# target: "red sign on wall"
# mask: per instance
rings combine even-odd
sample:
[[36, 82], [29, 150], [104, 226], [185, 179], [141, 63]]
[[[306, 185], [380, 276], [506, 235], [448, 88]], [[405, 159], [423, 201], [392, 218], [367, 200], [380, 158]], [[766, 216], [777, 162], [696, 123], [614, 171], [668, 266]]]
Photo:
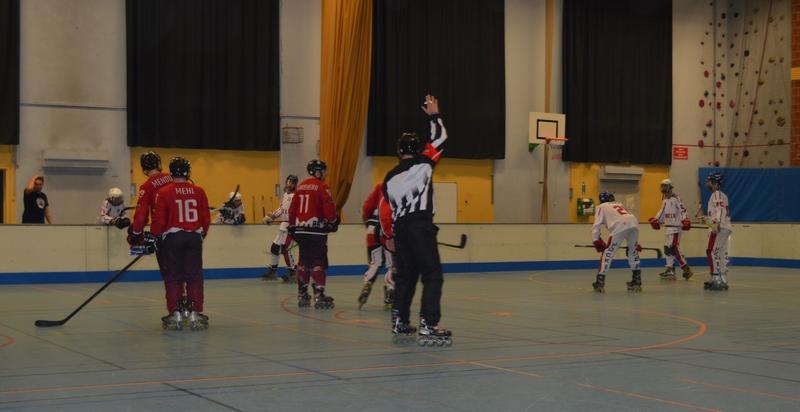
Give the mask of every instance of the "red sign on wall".
[[673, 146], [673, 159], [676, 160], [688, 160], [688, 147], [686, 146]]

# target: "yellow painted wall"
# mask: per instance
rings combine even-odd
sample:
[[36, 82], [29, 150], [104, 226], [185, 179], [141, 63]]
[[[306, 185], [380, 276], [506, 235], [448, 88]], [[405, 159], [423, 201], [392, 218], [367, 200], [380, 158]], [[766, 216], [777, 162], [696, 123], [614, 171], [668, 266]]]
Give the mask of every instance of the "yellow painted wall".
[[15, 176], [16, 166], [14, 160], [14, 154], [15, 146], [9, 145], [0, 145], [0, 169], [5, 169], [5, 179], [4, 183], [5, 191], [3, 195], [3, 222], [8, 223], [17, 223], [16, 204], [16, 197]]
[[[572, 163], [570, 168], [571, 174], [571, 186], [573, 190], [573, 196], [570, 202], [569, 222], [588, 222], [593, 221], [593, 217], [577, 217], [577, 199], [581, 197], [581, 191], [582, 181], [586, 184], [586, 197], [592, 198], [596, 204], [598, 203], [599, 187], [598, 175], [601, 164], [589, 163]], [[643, 165], [632, 165], [645, 169], [640, 184], [640, 211], [638, 217], [640, 221], [645, 221], [656, 214], [661, 206], [662, 196], [659, 190], [661, 180], [669, 178], [669, 167], [665, 166]]]
[[[437, 166], [434, 175], [434, 182], [440, 182], [457, 183], [457, 213], [456, 218], [458, 223], [490, 223], [494, 221], [494, 213], [492, 201], [492, 184], [493, 160], [475, 160], [443, 158]], [[387, 172], [396, 165], [398, 161], [397, 157], [381, 157], [372, 157], [373, 163], [373, 185], [383, 181]]]
[[[152, 150], [161, 156], [163, 169], [168, 172], [168, 165], [171, 158], [178, 155], [185, 157], [190, 161], [192, 168], [192, 180], [206, 190], [211, 207], [217, 207], [229, 199], [229, 194], [239, 184], [245, 208], [247, 223], [260, 223], [262, 218], [262, 206], [268, 213], [279, 206], [282, 194], [276, 197], [275, 184], [283, 185], [280, 176], [280, 161], [279, 152], [253, 151], [239, 151], [196, 149], [150, 148], [135, 147], [131, 149], [132, 181], [137, 187], [146, 180], [139, 165], [139, 159], [142, 153]], [[134, 204], [135, 198], [128, 202]], [[255, 211], [255, 222], [253, 218], [253, 211]]]

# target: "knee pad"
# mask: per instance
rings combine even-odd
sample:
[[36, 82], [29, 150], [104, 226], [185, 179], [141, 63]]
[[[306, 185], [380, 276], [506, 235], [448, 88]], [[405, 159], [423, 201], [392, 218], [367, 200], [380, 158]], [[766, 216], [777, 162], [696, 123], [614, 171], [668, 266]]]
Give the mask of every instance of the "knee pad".
[[279, 255], [281, 252], [281, 246], [277, 244], [273, 243], [270, 250], [271, 254], [275, 255]]
[[674, 256], [674, 248], [670, 246], [666, 246], [665, 244], [663, 251], [664, 249], [664, 254], [667, 256]]

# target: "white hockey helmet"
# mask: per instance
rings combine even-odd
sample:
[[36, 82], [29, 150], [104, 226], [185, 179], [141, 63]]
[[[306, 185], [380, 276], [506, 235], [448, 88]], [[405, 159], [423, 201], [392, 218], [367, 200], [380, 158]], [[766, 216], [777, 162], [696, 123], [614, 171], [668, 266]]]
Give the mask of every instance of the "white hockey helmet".
[[122, 190], [116, 187], [114, 187], [108, 190], [108, 198], [111, 199], [120, 199], [124, 196]]
[[669, 178], [662, 180], [660, 184], [660, 191], [663, 193], [667, 193], [674, 187], [672, 182]]
[[241, 193], [234, 192], [230, 192], [229, 195], [229, 199], [233, 200], [234, 201], [241, 201], [242, 197]]

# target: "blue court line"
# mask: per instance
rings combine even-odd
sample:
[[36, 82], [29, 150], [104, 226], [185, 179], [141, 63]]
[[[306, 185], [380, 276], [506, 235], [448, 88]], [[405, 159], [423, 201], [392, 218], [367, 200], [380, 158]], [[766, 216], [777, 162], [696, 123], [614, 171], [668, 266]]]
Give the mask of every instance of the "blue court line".
[[[585, 269], [595, 269], [598, 265], [597, 260], [561, 260], [557, 261], [484, 262], [474, 263], [444, 263], [443, 268], [445, 273], [507, 272], [514, 271]], [[0, 284], [21, 284], [105, 282], [116, 273], [111, 271], [76, 271], [72, 272], [22, 272], [0, 273]], [[204, 279], [234, 279], [259, 277], [266, 269], [258, 267], [242, 268], [204, 269]], [[800, 260], [745, 257], [733, 257], [730, 266], [747, 266], [789, 268], [800, 268]], [[131, 270], [121, 277], [121, 281], [156, 281], [161, 280], [158, 270]], [[339, 265], [329, 267], [328, 276], [352, 275], [361, 275], [366, 271], [367, 265]], [[642, 259], [641, 263], [642, 267], [659, 267], [663, 265], [663, 260], [651, 259]], [[706, 257], [688, 258], [688, 263], [694, 267], [703, 267], [706, 263]], [[612, 268], [622, 269], [627, 268], [627, 259], [617, 259], [612, 263]], [[281, 269], [281, 274], [286, 269]]]

